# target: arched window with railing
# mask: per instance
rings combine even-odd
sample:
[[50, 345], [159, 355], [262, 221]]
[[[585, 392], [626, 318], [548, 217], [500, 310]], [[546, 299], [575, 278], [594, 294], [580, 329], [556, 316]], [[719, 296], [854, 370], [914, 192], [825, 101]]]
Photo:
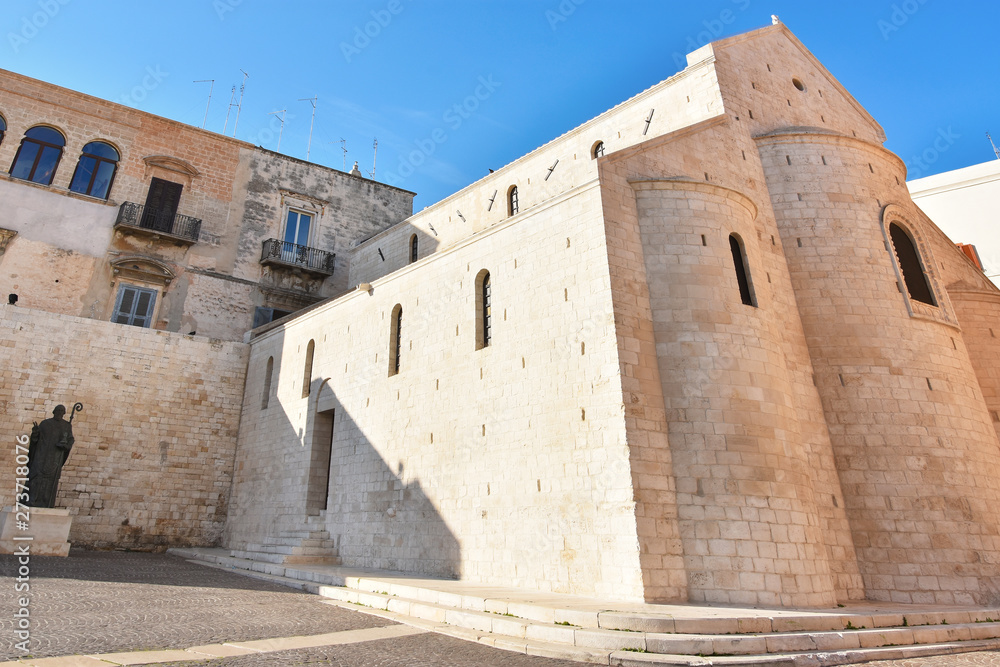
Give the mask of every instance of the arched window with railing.
[[114, 179], [118, 162], [120, 158], [119, 152], [110, 144], [99, 141], [94, 141], [85, 145], [73, 176], [70, 186], [71, 191], [102, 199], [107, 199]]
[[895, 223], [890, 223], [889, 228], [889, 233], [906, 289], [911, 299], [933, 306], [937, 306], [918, 251], [914, 242], [907, 230]]
[[517, 214], [519, 210], [519, 202], [518, 189], [516, 185], [514, 185], [509, 188], [507, 197], [508, 207], [508, 215], [512, 216]]
[[750, 275], [746, 259], [745, 250], [742, 240], [737, 234], [731, 234], [729, 238], [732, 255], [740, 294], [742, 302], [745, 305], [756, 307], [757, 305], [754, 297]]
[[10, 172], [12, 177], [44, 185], [50, 185], [53, 179], [65, 145], [65, 139], [59, 131], [53, 128], [45, 126], [36, 126], [26, 131], [13, 161]]

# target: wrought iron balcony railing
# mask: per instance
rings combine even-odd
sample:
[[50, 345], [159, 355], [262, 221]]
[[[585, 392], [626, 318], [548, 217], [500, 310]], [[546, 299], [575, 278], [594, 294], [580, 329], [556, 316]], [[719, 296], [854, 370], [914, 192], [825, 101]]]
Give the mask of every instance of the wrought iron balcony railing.
[[295, 244], [277, 239], [268, 239], [263, 242], [260, 264], [271, 264], [287, 266], [326, 276], [333, 275], [335, 254], [324, 250]]
[[170, 214], [131, 202], [124, 202], [120, 208], [115, 226], [123, 226], [154, 233], [167, 235], [190, 242], [198, 242], [202, 220], [179, 214]]

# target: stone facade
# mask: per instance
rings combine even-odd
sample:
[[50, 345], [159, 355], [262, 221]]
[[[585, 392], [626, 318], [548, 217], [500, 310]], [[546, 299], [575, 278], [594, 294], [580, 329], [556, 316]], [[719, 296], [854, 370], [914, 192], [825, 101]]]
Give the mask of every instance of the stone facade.
[[[783, 25], [777, 25], [714, 43], [690, 55], [687, 69], [433, 206], [359, 244], [352, 254], [349, 284], [362, 287], [285, 323], [259, 329], [252, 341], [225, 544], [244, 551], [282, 531], [322, 527], [334, 537], [343, 563], [621, 599], [828, 607], [853, 598], [920, 603], [996, 604], [1000, 599], [1000, 442], [997, 438], [998, 354], [994, 327], [1000, 293], [909, 199], [902, 162], [884, 149], [882, 128]], [[490, 302], [490, 344], [483, 346], [483, 303]]]
[[[1000, 604], [1000, 402], [999, 291], [909, 198], [902, 161], [884, 149], [882, 128], [784, 26], [780, 24], [711, 44], [689, 55], [688, 68], [410, 218], [411, 194], [186, 128], [217, 143], [204, 170], [191, 153], [164, 160], [160, 146], [141, 149], [147, 174], [173, 170], [201, 189], [187, 210], [218, 211], [205, 244], [169, 246], [142, 268], [101, 255], [141, 251], [132, 235], [114, 229], [115, 209], [60, 190], [0, 179], [0, 194], [17, 202], [19, 226], [1, 237], [0, 275], [41, 284], [58, 269], [76, 277], [25, 294], [51, 313], [2, 309], [10, 410], [1, 432], [17, 434], [60, 392], [94, 406], [65, 474], [61, 497], [76, 515], [75, 542], [98, 545], [220, 544], [273, 561], [295, 539], [321, 543], [328, 552], [298, 557], [608, 599], [819, 607], [860, 599], [930, 604]], [[114, 275], [154, 274], [158, 266], [171, 281], [156, 326], [236, 334], [257, 306], [316, 305], [254, 330], [246, 346], [71, 317], [107, 318], [84, 308]], [[290, 209], [313, 216], [318, 244], [337, 253], [332, 277], [259, 263], [261, 242], [279, 233]], [[89, 231], [56, 248], [40, 211], [57, 203]], [[131, 118], [159, 135], [175, 126], [137, 113]], [[144, 193], [138, 174], [122, 196]], [[128, 416], [115, 409], [125, 395], [135, 407]]]
[[[0, 283], [7, 293], [17, 293], [22, 306], [94, 319], [114, 320], [122, 286], [141, 288], [155, 294], [147, 327], [237, 341], [253, 326], [258, 307], [288, 313], [346, 291], [346, 254], [352, 244], [406, 218], [412, 211], [412, 193], [346, 173], [284, 156], [237, 140], [0, 70], [0, 117], [6, 129], [0, 147], [0, 165], [10, 165], [9, 173], [0, 174], [0, 199], [4, 206], [3, 232], [15, 234], [0, 257]], [[39, 127], [57, 131], [66, 143], [50, 184], [14, 177], [14, 163], [26, 132]], [[100, 142], [120, 155], [109, 191], [84, 194], [72, 180], [90, 142]], [[289, 210], [309, 216], [309, 232], [302, 234], [306, 250], [278, 247], [271, 262], [262, 260], [262, 244], [268, 239], [284, 240]], [[152, 194], [164, 182], [176, 192], [175, 208]], [[159, 219], [150, 213], [166, 211]]]
[[0, 304], [0, 432], [11, 445], [3, 449], [1, 461], [7, 470], [14, 471], [14, 437], [30, 433], [32, 423], [49, 417], [55, 405], [82, 402], [85, 408], [74, 416], [74, 444], [60, 482], [57, 506], [70, 509], [73, 519], [70, 541], [78, 546], [150, 549], [176, 545], [216, 545], [226, 518], [248, 349], [243, 343], [217, 341], [10, 306]]

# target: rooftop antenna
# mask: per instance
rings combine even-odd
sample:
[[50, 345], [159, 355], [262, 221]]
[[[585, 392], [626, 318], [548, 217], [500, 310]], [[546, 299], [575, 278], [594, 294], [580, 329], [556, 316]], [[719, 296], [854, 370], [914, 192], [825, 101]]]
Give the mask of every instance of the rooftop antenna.
[[233, 100], [235, 97], [236, 87], [237, 86], [233, 85], [231, 91], [231, 97], [229, 105], [227, 108], [227, 114], [223, 133], [225, 136], [227, 132], [228, 122], [232, 106], [233, 106]]
[[374, 154], [373, 161], [373, 168], [370, 174], [370, 178], [374, 180], [375, 176], [376, 167], [377, 161], [377, 151], [378, 141], [376, 136], [373, 143]]
[[994, 143], [991, 136], [989, 132], [986, 133], [990, 141], [992, 147], [997, 158], [1000, 159], [1000, 151]]
[[347, 172], [346, 171], [346, 162], [348, 151], [346, 147], [346, 139], [342, 138], [341, 137], [340, 141], [343, 154], [343, 171]]
[[271, 112], [267, 115], [274, 115], [281, 114], [280, 120], [281, 124], [280, 126], [277, 147], [276, 151], [280, 153], [280, 147], [281, 139], [283, 131], [283, 127], [285, 120], [286, 109], [284, 109], [275, 112]]
[[318, 100], [318, 95], [314, 95], [314, 98], [301, 98], [297, 101], [309, 101], [312, 105], [313, 108], [308, 142], [307, 147], [307, 161], [309, 161], [310, 152], [311, 148], [311, 140], [316, 109], [316, 104]]
[[241, 111], [242, 104], [245, 88], [245, 83], [250, 74], [241, 69], [240, 70], [244, 76], [243, 81], [240, 87], [240, 97], [239, 102], [237, 108], [237, 115], [236, 120], [234, 124], [234, 132], [233, 137], [235, 137]]
[[194, 83], [207, 82], [211, 82], [210, 92], [208, 98], [208, 102], [206, 108], [205, 116], [203, 122], [202, 129], [205, 129], [210, 105], [212, 96], [212, 92], [214, 91], [214, 79], [210, 80], [200, 80], [194, 81]]

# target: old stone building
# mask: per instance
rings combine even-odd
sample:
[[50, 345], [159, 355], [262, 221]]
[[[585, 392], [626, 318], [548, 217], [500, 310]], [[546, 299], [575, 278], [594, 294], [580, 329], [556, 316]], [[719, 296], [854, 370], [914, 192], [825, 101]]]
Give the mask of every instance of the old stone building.
[[[248, 344], [228, 343], [230, 383], [245, 378], [241, 407], [207, 422], [213, 433], [192, 432], [213, 410], [217, 384], [208, 373], [119, 447], [130, 448], [146, 479], [167, 471], [154, 498], [135, 497], [129, 506], [81, 475], [64, 489], [64, 499], [84, 519], [76, 540], [94, 542], [86, 522], [116, 530], [127, 520], [137, 544], [217, 543], [249, 558], [274, 559], [277, 541], [323, 544], [316, 560], [613, 599], [816, 606], [861, 599], [922, 603], [1000, 604], [1000, 351], [995, 340], [1000, 292], [909, 199], [903, 162], [885, 149], [883, 129], [785, 26], [779, 24], [710, 44], [689, 55], [686, 69], [415, 215], [346, 237], [337, 249], [339, 294], [289, 320], [258, 326]], [[15, 322], [2, 353], [36, 355], [3, 376], [69, 391], [79, 388], [42, 362], [45, 345], [43, 317], [5, 306], [0, 317]], [[198, 338], [132, 328], [139, 351], [170, 356]], [[229, 486], [228, 494], [189, 505], [181, 480]], [[236, 439], [230, 470], [210, 480], [198, 465], [229, 446]], [[215, 517], [199, 534], [179, 534], [172, 513]], [[20, 415], [44, 394], [21, 389], [6, 398]], [[128, 361], [125, 379], [139, 389], [144, 359]], [[258, 242], [267, 233], [246, 222], [239, 236]], [[88, 388], [101, 404], [117, 395], [103, 384]], [[270, 154], [246, 147], [248, 172]], [[120, 479], [135, 475], [122, 453], [115, 468]], [[189, 410], [181, 424], [161, 425], [174, 409]], [[123, 327], [102, 321], [100, 335], [113, 339]], [[178, 350], [151, 347], [157, 337], [177, 340]], [[249, 262], [251, 241], [229, 249]], [[3, 432], [23, 429], [24, 418], [3, 422]], [[87, 462], [111, 457], [91, 446]], [[80, 345], [62, 338], [60, 355]], [[395, 202], [408, 194], [386, 188]], [[278, 197], [247, 187], [253, 197]]]
[[4, 210], [0, 233], [5, 253], [0, 256], [0, 282], [25, 307], [164, 330], [238, 341], [250, 328], [348, 290], [345, 254], [352, 243], [406, 218], [412, 211], [413, 193], [279, 154], [240, 141], [0, 70], [0, 164], [11, 166], [0, 178], [0, 197]]

